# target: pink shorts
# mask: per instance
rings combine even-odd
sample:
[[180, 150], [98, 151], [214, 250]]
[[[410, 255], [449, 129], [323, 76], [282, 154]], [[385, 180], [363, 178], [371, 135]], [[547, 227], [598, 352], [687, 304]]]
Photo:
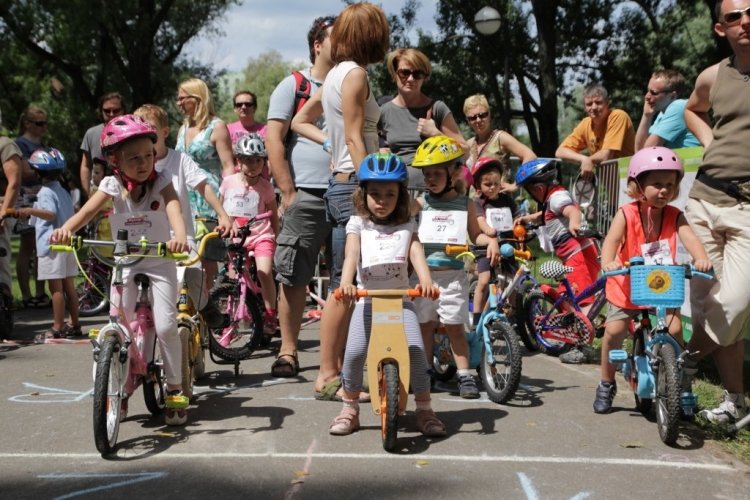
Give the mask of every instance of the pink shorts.
[[275, 250], [276, 245], [274, 240], [268, 239], [264, 239], [257, 242], [253, 245], [247, 248], [253, 251], [256, 258], [260, 257], [273, 258]]

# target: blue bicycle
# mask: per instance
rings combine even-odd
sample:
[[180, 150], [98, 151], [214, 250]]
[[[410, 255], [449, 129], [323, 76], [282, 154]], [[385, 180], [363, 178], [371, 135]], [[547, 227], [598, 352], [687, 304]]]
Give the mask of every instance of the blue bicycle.
[[659, 435], [665, 444], [674, 444], [678, 435], [681, 414], [689, 419], [693, 417], [698, 402], [695, 393], [681, 390], [682, 370], [687, 353], [676, 339], [670, 335], [666, 321], [667, 308], [680, 308], [684, 301], [684, 280], [696, 276], [713, 280], [712, 275], [696, 271], [687, 265], [644, 265], [641, 257], [630, 261], [630, 267], [603, 274], [609, 276], [629, 273], [631, 282], [631, 301], [637, 305], [656, 308], [656, 326], [652, 327], [648, 310], [644, 310], [640, 323], [634, 334], [632, 354], [622, 349], [609, 351], [609, 363], [623, 364], [623, 375], [635, 394], [636, 408], [646, 416], [651, 410], [654, 402]]

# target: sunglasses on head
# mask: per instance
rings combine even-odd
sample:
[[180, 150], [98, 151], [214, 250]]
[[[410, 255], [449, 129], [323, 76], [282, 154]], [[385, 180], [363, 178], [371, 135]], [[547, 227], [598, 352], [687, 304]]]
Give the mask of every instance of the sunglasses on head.
[[255, 102], [234, 102], [234, 107], [239, 109], [244, 108], [253, 108], [257, 105], [256, 104]]
[[750, 7], [743, 9], [730, 11], [723, 14], [722, 19], [725, 24], [732, 25], [740, 22], [744, 14], [750, 16]]
[[411, 70], [401, 68], [403, 69], [397, 69], [396, 74], [401, 78], [405, 80], [412, 76], [415, 80], [420, 80], [426, 77], [425, 71], [419, 70]]
[[485, 110], [485, 112], [478, 113], [473, 115], [467, 116], [467, 120], [470, 122], [476, 121], [480, 119], [485, 119], [489, 116], [489, 112]]

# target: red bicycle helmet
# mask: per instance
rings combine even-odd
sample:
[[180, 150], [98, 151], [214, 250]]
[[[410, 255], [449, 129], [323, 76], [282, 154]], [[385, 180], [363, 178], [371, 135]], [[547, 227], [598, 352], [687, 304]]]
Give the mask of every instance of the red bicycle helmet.
[[103, 153], [106, 154], [116, 147], [129, 140], [142, 137], [146, 137], [155, 143], [157, 139], [157, 134], [155, 129], [147, 122], [140, 117], [132, 114], [115, 117], [105, 125], [100, 137], [100, 145]]
[[476, 189], [479, 189], [480, 178], [484, 173], [494, 167], [501, 174], [503, 170], [503, 165], [497, 158], [491, 157], [479, 157], [471, 168], [471, 175], [473, 179], [473, 184]]

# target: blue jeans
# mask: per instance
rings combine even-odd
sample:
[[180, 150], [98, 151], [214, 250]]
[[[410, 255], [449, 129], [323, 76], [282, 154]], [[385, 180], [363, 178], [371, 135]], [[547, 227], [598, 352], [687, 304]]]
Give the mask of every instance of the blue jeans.
[[346, 233], [346, 226], [353, 211], [352, 194], [358, 186], [358, 179], [354, 173], [348, 181], [337, 180], [332, 176], [329, 181], [329, 186], [324, 196], [327, 220], [332, 227], [331, 250], [332, 261], [329, 267], [330, 277], [330, 290], [339, 288], [345, 253]]

